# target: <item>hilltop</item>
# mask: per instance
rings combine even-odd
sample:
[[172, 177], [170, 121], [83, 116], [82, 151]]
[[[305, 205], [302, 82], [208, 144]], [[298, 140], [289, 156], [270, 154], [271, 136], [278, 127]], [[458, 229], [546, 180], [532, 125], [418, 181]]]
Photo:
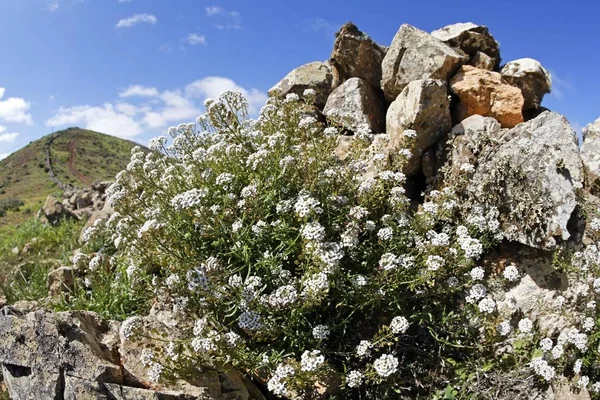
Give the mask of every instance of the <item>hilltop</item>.
[[25, 216], [41, 207], [47, 196], [51, 194], [59, 196], [67, 186], [78, 187], [87, 187], [98, 181], [111, 179], [126, 166], [130, 158], [130, 151], [137, 143], [93, 131], [77, 128], [70, 128], [42, 137], [0, 161], [0, 205], [10, 202], [20, 206], [21, 212], [8, 212], [6, 216], [0, 216], [0, 225], [22, 221]]

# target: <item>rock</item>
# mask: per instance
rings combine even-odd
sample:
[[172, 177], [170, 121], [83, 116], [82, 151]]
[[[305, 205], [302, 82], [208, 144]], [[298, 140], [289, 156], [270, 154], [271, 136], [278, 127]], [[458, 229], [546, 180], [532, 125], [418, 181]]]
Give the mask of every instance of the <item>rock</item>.
[[553, 382], [551, 386], [548, 390], [548, 400], [591, 400], [591, 397], [587, 389], [573, 389], [568, 383], [564, 382]]
[[436, 174], [436, 168], [435, 151], [433, 147], [431, 147], [424, 151], [421, 160], [421, 167], [423, 174], [426, 178], [433, 178]]
[[108, 400], [109, 398], [104, 388], [105, 384], [94, 381], [91, 381], [68, 375], [64, 377], [64, 387], [63, 392], [64, 400], [94, 400], [99, 399], [104, 400]]
[[80, 312], [59, 313], [55, 314], [40, 311], [23, 316], [7, 315], [0, 317], [0, 360], [9, 393], [12, 399], [46, 399], [63, 398], [63, 381], [67, 375], [92, 382], [106, 381], [121, 382], [121, 375], [116, 348], [118, 333], [118, 324], [102, 321], [94, 313]]
[[452, 47], [459, 50], [470, 58], [474, 57], [479, 53], [486, 55], [493, 61], [491, 71], [499, 66], [500, 58], [499, 44], [491, 35], [487, 27], [477, 25], [469, 22], [467, 23], [459, 23], [453, 24], [432, 32], [431, 35]]
[[481, 52], [477, 52], [471, 59], [468, 64], [476, 68], [491, 71], [495, 69], [496, 65], [496, 61], [492, 58], [486, 54]]
[[508, 138], [507, 142], [500, 145], [496, 151], [487, 156], [485, 160], [479, 159], [479, 165], [472, 178], [469, 190], [474, 194], [476, 201], [499, 209], [502, 228], [509, 240], [516, 241], [536, 248], [553, 249], [571, 237], [568, 226], [577, 205], [576, 188], [582, 184], [583, 170], [575, 133], [565, 118], [555, 112], [545, 112], [533, 120], [520, 124], [503, 134], [503, 138]]
[[478, 158], [482, 152], [491, 150], [492, 146], [497, 145], [502, 134], [500, 125], [495, 119], [478, 115], [474, 115], [467, 118], [460, 123], [454, 126], [450, 132], [448, 141], [450, 146], [448, 159], [449, 165], [449, 175], [454, 176], [460, 173], [461, 166], [468, 163], [476, 166]]
[[427, 33], [404, 23], [396, 34], [382, 63], [382, 76], [381, 87], [388, 102], [392, 102], [411, 81], [431, 78], [447, 81], [460, 65], [466, 62], [466, 58], [450, 47]]
[[65, 219], [74, 218], [73, 214], [67, 209], [56, 199], [52, 196], [48, 196], [46, 200], [45, 204], [42, 209], [42, 218], [46, 220], [53, 225], [57, 224], [60, 220]]
[[321, 108], [325, 105], [327, 98], [332, 89], [333, 77], [329, 64], [325, 62], [312, 62], [299, 67], [293, 70], [289, 73], [279, 82], [268, 91], [270, 97], [278, 96], [283, 98], [289, 93], [293, 93], [302, 96], [305, 89], [314, 89], [316, 93], [315, 104]]
[[85, 231], [95, 223], [96, 221], [108, 219], [114, 212], [114, 210], [108, 201], [106, 202], [101, 210], [97, 210], [92, 213], [89, 217], [85, 225], [82, 229], [79, 238], [80, 243], [83, 243], [83, 239]]
[[332, 92], [328, 98], [323, 113], [329, 120], [350, 130], [356, 132], [361, 126], [366, 125], [373, 132], [383, 132], [385, 128], [385, 119], [384, 108], [380, 100], [378, 95], [368, 82], [359, 78], [350, 78]]
[[[451, 129], [451, 119], [446, 85], [444, 81], [430, 79], [411, 81], [388, 109], [386, 117], [386, 132], [390, 135], [389, 153], [393, 156], [395, 152], [402, 148], [409, 148], [413, 154], [404, 167], [404, 174], [411, 175], [418, 173], [421, 168], [421, 156], [424, 151], [443, 137]], [[406, 139], [403, 134], [406, 129], [414, 129], [417, 133], [416, 139]]]
[[550, 73], [536, 60], [529, 58], [524, 58], [518, 60], [512, 61], [508, 63], [502, 68], [501, 73], [502, 77], [505, 81], [521, 90], [524, 100], [523, 110], [536, 109], [540, 107], [543, 98], [546, 93], [550, 93], [552, 84]]
[[71, 292], [74, 288], [75, 280], [75, 275], [73, 267], [64, 267], [64, 266], [51, 271], [48, 275], [47, 281], [48, 283], [48, 295], [52, 297], [59, 296], [63, 293], [67, 292]]
[[385, 49], [377, 44], [367, 35], [359, 30], [353, 23], [349, 22], [341, 27], [341, 29], [337, 32], [333, 50], [330, 59], [335, 85], [336, 86], [351, 78], [359, 78], [367, 82], [374, 88], [379, 88], [381, 80], [381, 66], [385, 53]]
[[20, 251], [19, 247], [13, 247], [15, 248], [11, 249], [11, 253], [14, 255], [19, 255]]
[[582, 129], [583, 139], [583, 143], [580, 150], [583, 163], [586, 169], [588, 181], [587, 185], [590, 191], [596, 195], [600, 193], [600, 172], [600, 117], [596, 121], [588, 125]]
[[454, 109], [454, 116], [456, 121], [461, 121], [470, 116], [476, 114], [495, 118], [504, 127], [511, 128], [523, 121], [522, 109], [524, 100], [520, 90], [503, 82], [500, 73], [478, 69], [471, 66], [463, 66], [455, 76], [451, 79], [450, 86], [451, 91], [457, 96], [459, 100]]

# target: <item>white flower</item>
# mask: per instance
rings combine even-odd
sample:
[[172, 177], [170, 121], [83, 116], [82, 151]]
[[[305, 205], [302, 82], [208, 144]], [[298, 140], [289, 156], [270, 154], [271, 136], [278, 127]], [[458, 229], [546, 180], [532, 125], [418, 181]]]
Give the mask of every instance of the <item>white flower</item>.
[[484, 298], [479, 302], [478, 307], [480, 312], [489, 314], [493, 312], [496, 306], [495, 301], [489, 298]]
[[379, 230], [377, 233], [378, 238], [385, 241], [390, 240], [393, 236], [393, 232], [392, 228], [387, 227]]
[[528, 333], [532, 331], [533, 325], [532, 321], [528, 318], [524, 318], [519, 321], [518, 326], [519, 330], [523, 333]]
[[256, 331], [261, 329], [262, 325], [260, 315], [253, 311], [243, 311], [238, 318], [238, 324], [240, 328], [245, 330], [252, 331]]
[[552, 357], [553, 359], [557, 359], [561, 357], [564, 353], [564, 349], [563, 345], [559, 343], [552, 349]]
[[363, 357], [369, 354], [372, 347], [372, 345], [369, 341], [365, 340], [362, 340], [356, 348], [356, 352], [359, 357]]
[[551, 350], [553, 347], [553, 342], [551, 338], [545, 338], [540, 341], [540, 348], [544, 351], [546, 352]]
[[543, 378], [547, 381], [551, 381], [555, 376], [555, 371], [554, 367], [550, 366], [547, 361], [540, 357], [536, 357], [531, 360], [530, 365], [531, 367], [537, 375]]
[[409, 328], [410, 324], [407, 319], [403, 316], [397, 316], [392, 319], [392, 320], [390, 324], [390, 327], [393, 333], [396, 334], [405, 333], [408, 328]]
[[297, 301], [298, 296], [295, 288], [291, 285], [286, 285], [280, 287], [274, 292], [270, 295], [268, 300], [269, 304], [273, 307], [284, 307], [288, 305], [292, 304]]
[[164, 369], [164, 368], [161, 364], [154, 362], [153, 361], [148, 370], [148, 379], [152, 382], [157, 383], [159, 380]]
[[376, 360], [373, 364], [373, 366], [378, 375], [383, 376], [381, 377], [386, 377], [396, 372], [398, 367], [399, 363], [397, 358], [390, 354], [384, 354]]
[[411, 129], [408, 129], [403, 132], [403, 136], [409, 138], [415, 138], [417, 136], [417, 132], [416, 131]]
[[459, 282], [458, 278], [454, 276], [452, 276], [446, 280], [446, 284], [447, 283], [449, 287], [454, 287], [458, 286]]
[[590, 223], [590, 228], [596, 231], [599, 231], [600, 229], [600, 218], [594, 218]]
[[512, 264], [511, 264], [504, 269], [503, 274], [504, 278], [512, 282], [517, 280], [519, 276], [519, 272], [516, 266]]
[[484, 278], [485, 274], [485, 272], [483, 268], [479, 267], [474, 267], [470, 272], [471, 278], [474, 280], [481, 280]]
[[445, 265], [445, 261], [442, 257], [435, 255], [429, 255], [425, 263], [427, 267], [427, 269], [431, 271], [435, 271], [444, 266]]
[[554, 303], [553, 303], [555, 308], [560, 309], [562, 308], [566, 301], [565, 297], [564, 297], [560, 295], [554, 299]]
[[502, 336], [508, 336], [511, 330], [511, 326], [509, 321], [503, 321], [498, 325], [497, 330], [498, 334]]
[[311, 241], [322, 242], [325, 237], [325, 228], [315, 221], [316, 222], [311, 222], [304, 225], [301, 232], [302, 237], [307, 240]]
[[586, 317], [583, 323], [583, 328], [584, 330], [589, 332], [590, 331], [594, 328], [595, 324], [595, 323], [594, 319], [590, 317]]
[[363, 374], [360, 372], [356, 370], [352, 370], [350, 371], [349, 371], [346, 377], [346, 382], [347, 386], [352, 388], [357, 387], [359, 387], [362, 383], [363, 378]]
[[312, 213], [320, 214], [324, 211], [320, 206], [320, 202], [317, 200], [307, 195], [300, 195], [296, 201], [294, 208], [296, 215], [302, 218], [309, 216]]
[[578, 386], [583, 389], [587, 387], [589, 383], [589, 377], [585, 375], [584, 375], [580, 377], [578, 382], [577, 383]]
[[379, 261], [379, 267], [385, 270], [389, 270], [394, 269], [398, 267], [398, 257], [391, 253], [386, 253], [381, 256], [381, 257]]
[[325, 325], [318, 325], [313, 328], [312, 333], [313, 337], [316, 339], [321, 339], [319, 340], [325, 339], [329, 336], [330, 332], [327, 326]]
[[574, 364], [573, 366], [573, 370], [574, 374], [579, 374], [581, 371], [582, 364], [582, 360], [581, 359], [577, 359]]
[[319, 350], [315, 350], [311, 351], [306, 351], [302, 354], [301, 359], [301, 371], [313, 371], [317, 369], [321, 365], [324, 363], [324, 357]]

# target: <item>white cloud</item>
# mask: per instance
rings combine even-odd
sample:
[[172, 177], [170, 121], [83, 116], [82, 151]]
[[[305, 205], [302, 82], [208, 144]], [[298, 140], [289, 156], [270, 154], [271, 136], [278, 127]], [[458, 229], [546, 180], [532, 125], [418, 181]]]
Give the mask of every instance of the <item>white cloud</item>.
[[217, 76], [211, 76], [196, 81], [186, 86], [186, 94], [190, 97], [202, 98], [203, 101], [209, 98], [212, 99], [217, 99], [223, 92], [228, 90], [241, 92], [246, 98], [248, 100], [251, 113], [257, 113], [259, 109], [263, 106], [267, 98], [266, 94], [257, 89], [247, 89], [239, 85], [231, 79]]
[[119, 111], [111, 104], [107, 103], [102, 106], [90, 106], [86, 105], [71, 107], [63, 107], [59, 108], [58, 113], [46, 122], [46, 126], [62, 126], [69, 125], [71, 126], [81, 124], [84, 128], [121, 137], [132, 137], [141, 134], [143, 131], [139, 123], [129, 116]]
[[166, 43], [162, 45], [158, 48], [159, 51], [167, 53], [172, 51], [172, 48], [170, 44]]
[[125, 19], [121, 19], [116, 26], [118, 28], [128, 28], [138, 24], [143, 23], [155, 24], [159, 21], [154, 15], [146, 14], [137, 14]]
[[242, 18], [240, 13], [236, 11], [230, 11], [218, 6], [212, 6], [204, 8], [208, 16], [216, 18], [220, 22], [214, 25], [217, 29], [241, 29]]
[[121, 99], [128, 98], [127, 102], [119, 99], [114, 103], [107, 103], [101, 106], [92, 106], [88, 105], [71, 107], [61, 107], [55, 116], [46, 122], [46, 126], [69, 126], [78, 125], [86, 128], [121, 137], [132, 137], [143, 133], [157, 133], [172, 125], [192, 121], [202, 113], [201, 104], [207, 98], [217, 99], [222, 92], [228, 90], [241, 91], [249, 101], [251, 113], [256, 113], [266, 100], [268, 95], [257, 89], [246, 89], [227, 77], [211, 76], [188, 84], [184, 90], [170, 90], [160, 91], [156, 88], [139, 85], [132, 85], [118, 94]]
[[203, 45], [207, 45], [206, 39], [204, 35], [199, 35], [195, 33], [190, 33], [185, 39], [188, 44], [193, 45], [199, 45], [199, 44]]
[[12, 153], [0, 153], [0, 160], [1, 160], [9, 156]]
[[0, 87], [0, 120], [4, 120], [9, 122], [33, 124], [32, 116], [28, 112], [31, 106], [30, 103], [21, 98], [12, 97], [5, 100], [1, 100], [5, 92], [5, 88]]
[[130, 85], [126, 90], [119, 92], [119, 96], [123, 98], [132, 97], [136, 96], [137, 97], [155, 97], [159, 94], [158, 90], [154, 87], [147, 87], [140, 85]]
[[0, 126], [0, 134], [5, 131], [6, 131], [6, 128], [4, 126]]
[[50, 95], [49, 97], [49, 101], [53, 101], [54, 99], [54, 95]]
[[0, 134], [0, 143], [10, 143], [14, 142], [19, 135], [19, 133], [6, 133], [4, 134]]
[[216, 6], [210, 6], [205, 9], [208, 16], [210, 16], [221, 15], [225, 13], [225, 11], [223, 8]]

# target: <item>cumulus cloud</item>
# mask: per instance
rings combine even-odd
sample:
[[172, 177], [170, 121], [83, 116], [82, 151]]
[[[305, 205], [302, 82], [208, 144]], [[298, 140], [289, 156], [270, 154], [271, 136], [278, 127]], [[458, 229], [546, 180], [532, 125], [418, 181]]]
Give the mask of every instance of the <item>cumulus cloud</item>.
[[0, 134], [0, 143], [11, 143], [15, 141], [19, 135], [19, 133], [3, 133], [5, 134]]
[[155, 24], [159, 21], [154, 15], [148, 14], [136, 14], [128, 18], [119, 20], [116, 26], [118, 28], [129, 28], [141, 23]]
[[204, 35], [199, 35], [195, 33], [190, 33], [185, 39], [186, 42], [191, 45], [207, 45], [206, 39]]
[[215, 6], [210, 6], [205, 8], [206, 14], [211, 17], [215, 18], [218, 22], [214, 26], [219, 29], [241, 29], [241, 25], [242, 19], [241, 14], [237, 11], [233, 11], [227, 10], [221, 7]]
[[54, 127], [79, 125], [89, 129], [117, 136], [129, 138], [144, 133], [157, 133], [172, 125], [192, 121], [202, 113], [201, 104], [208, 98], [216, 99], [223, 91], [230, 90], [242, 92], [248, 98], [251, 113], [256, 113], [266, 100], [268, 95], [257, 89], [247, 89], [228, 78], [216, 76], [212, 76], [189, 83], [183, 90], [177, 89], [160, 91], [156, 88], [139, 85], [132, 85], [122, 91], [118, 94], [120, 99], [113, 103], [107, 103], [101, 106], [93, 106], [87, 105], [71, 107], [61, 107], [53, 118], [46, 121], [46, 125]]
[[5, 93], [5, 88], [0, 87], [0, 120], [11, 122], [20, 123], [33, 124], [32, 116], [28, 113], [31, 106], [30, 103], [21, 98], [13, 97], [7, 98], [6, 100], [2, 100]]
[[123, 98], [132, 97], [155, 97], [159, 94], [158, 90], [154, 87], [147, 87], [140, 85], [132, 85], [127, 88], [119, 93], [119, 96]]
[[260, 108], [265, 102], [267, 98], [266, 94], [257, 89], [247, 89], [239, 85], [231, 79], [217, 76], [211, 76], [193, 82], [186, 86], [186, 92], [189, 97], [197, 98], [201, 98], [203, 101], [207, 99], [217, 99], [223, 92], [228, 90], [241, 92], [248, 100], [251, 113], [257, 113]]
[[46, 122], [46, 126], [67, 126], [82, 125], [84, 128], [104, 133], [126, 138], [136, 136], [143, 132], [141, 125], [131, 117], [119, 111], [111, 104], [107, 103], [102, 106], [91, 106], [87, 105], [70, 107], [60, 107], [57, 114]]

